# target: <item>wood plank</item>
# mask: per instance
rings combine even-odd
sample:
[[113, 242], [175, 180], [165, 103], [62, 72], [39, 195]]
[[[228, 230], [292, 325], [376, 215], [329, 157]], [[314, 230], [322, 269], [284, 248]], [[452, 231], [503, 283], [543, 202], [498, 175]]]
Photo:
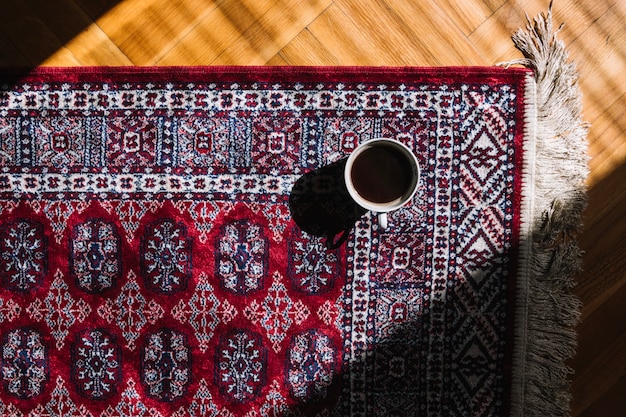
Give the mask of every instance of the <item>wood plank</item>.
[[580, 372], [586, 372], [589, 365], [588, 358], [599, 358], [607, 347], [615, 343], [626, 330], [626, 305], [623, 300], [626, 300], [626, 285], [622, 285], [614, 291], [611, 295], [602, 305], [589, 315], [583, 319], [577, 328], [580, 339], [577, 351], [577, 355], [572, 360], [571, 365]]
[[[589, 165], [591, 172], [588, 184], [592, 187], [603, 179], [607, 177], [622, 165], [626, 163], [626, 139], [625, 135], [626, 129], [626, 95], [624, 95], [609, 107], [605, 109], [603, 113], [591, 123], [591, 128], [589, 134], [589, 154], [591, 158]], [[605, 103], [596, 102], [595, 105], [599, 107]], [[584, 102], [583, 111], [587, 108]]]
[[8, 42], [14, 46], [26, 59], [30, 65], [37, 65], [57, 50], [62, 48], [63, 44], [41, 19], [25, 4], [20, 0], [5, 0], [2, 4], [2, 13], [0, 13], [0, 31]]
[[[578, 284], [574, 291], [583, 304], [581, 312], [581, 320], [585, 321], [623, 286], [626, 284], [626, 237], [619, 242], [608, 248], [606, 253], [592, 258], [585, 256], [582, 273], [578, 278]], [[580, 356], [581, 360], [585, 360], [585, 356]], [[586, 341], [583, 336], [580, 341]]]
[[0, 51], [3, 51], [0, 55], [0, 67], [26, 67], [30, 66], [29, 60], [7, 39], [4, 34], [0, 32]]
[[62, 46], [56, 47], [51, 47], [48, 56], [42, 56], [41, 60], [43, 65], [55, 65], [56, 63], [68, 65], [129, 65], [130, 63], [124, 55], [94, 23], [86, 13], [71, 0], [60, 0], [53, 2], [42, 0], [23, 0], [21, 13], [32, 13], [32, 19], [41, 22], [41, 29], [51, 32]]
[[602, 112], [602, 105], [608, 107], [615, 103], [626, 94], [626, 37], [619, 35], [624, 33], [624, 21], [619, 18], [612, 7], [595, 22], [601, 27], [601, 31], [595, 30], [587, 31], [571, 45], [572, 57], [577, 64], [580, 78], [580, 84], [588, 98], [596, 102], [599, 106], [590, 106], [586, 111], [587, 116], [592, 123]]
[[573, 417], [607, 417], [623, 415], [626, 408], [626, 387], [626, 376], [620, 379], [613, 387], [580, 414], [573, 413]]
[[230, 46], [238, 40], [242, 40], [241, 35], [256, 23], [257, 19], [265, 14], [273, 5], [273, 0], [249, 0], [235, 1], [230, 0], [222, 2], [214, 9], [188, 33], [156, 61], [160, 65], [189, 65], [210, 64]]
[[[610, 217], [615, 212], [619, 213], [623, 207], [626, 190], [624, 186], [626, 182], [626, 164], [620, 164], [611, 174], [598, 183], [589, 188], [588, 193], [588, 205], [583, 217], [584, 222], [583, 231], [583, 235], [579, 240], [580, 244], [588, 253], [593, 247], [598, 245], [597, 240], [603, 237], [602, 233], [596, 230], [611, 227], [615, 227], [614, 219]], [[607, 243], [616, 243], [608, 241]]]
[[[87, 66], [125, 66], [133, 64], [129, 58], [124, 54], [96, 24], [92, 24], [71, 40], [65, 44], [64, 49], [69, 50], [79, 63], [76, 65]], [[56, 53], [46, 61], [46, 65], [51, 65], [52, 60], [59, 60]]]
[[[392, 8], [400, 19], [402, 25], [409, 29], [411, 33], [409, 40], [412, 46], [436, 51], [435, 58], [430, 65], [492, 65], [496, 63], [486, 61], [468, 40], [466, 36], [448, 15], [447, 10], [443, 10], [440, 6], [432, 2], [408, 2], [404, 0], [384, 0], [386, 4]], [[414, 43], [419, 39], [419, 44]]]
[[615, 14], [615, 9], [621, 0], [606, 0], [604, 1], [591, 2], [571, 1], [557, 1], [553, 3], [553, 19], [556, 27], [563, 25], [559, 33], [559, 37], [563, 40], [568, 47], [589, 29], [596, 31], [603, 28], [598, 25], [598, 19], [612, 9]]
[[373, 1], [364, 3], [348, 0], [336, 2], [318, 19], [309, 26], [309, 30], [320, 42], [324, 47], [340, 60], [343, 65], [433, 65], [435, 58], [432, 54], [419, 46], [419, 42], [398, 19], [394, 12], [390, 10], [382, 1]]
[[[616, 195], [611, 197], [607, 202], [607, 209], [602, 211], [601, 220], [593, 223], [593, 226], [585, 226], [584, 233], [579, 237], [580, 244], [589, 259], [600, 259], [608, 250], [621, 241], [626, 234], [626, 216], [623, 215], [623, 208], [626, 203], [626, 192], [623, 188]], [[626, 251], [626, 248], [622, 247], [622, 251]]]
[[57, 0], [53, 2], [46, 0], [23, 0], [23, 4], [28, 6], [33, 12], [50, 30], [64, 44], [91, 25], [94, 21], [72, 0]]
[[73, 0], [75, 4], [81, 8], [94, 21], [107, 12], [114, 8], [121, 0]]
[[288, 44], [297, 34], [301, 32], [326, 9], [331, 5], [332, 0], [275, 0], [273, 6], [259, 18], [257, 22], [241, 35], [243, 39], [227, 47], [212, 63], [219, 65], [261, 65], [266, 63]]
[[362, 31], [354, 20], [334, 4], [309, 25], [308, 29], [323, 49], [336, 58], [337, 65], [383, 65], [384, 62], [391, 63], [394, 57], [378, 50], [376, 43], [366, 34]]
[[[573, 398], [572, 407], [572, 414], [580, 414], [601, 398], [604, 395], [626, 374], [626, 332], [623, 332], [618, 339], [603, 349], [597, 356], [588, 358], [588, 362], [584, 368], [578, 372], [572, 384], [572, 392]], [[623, 320], [623, 315], [619, 320]]]
[[[457, 0], [436, 0], [435, 2], [440, 10], [454, 22], [454, 23], [466, 36], [469, 35], [489, 17], [493, 14], [493, 10], [482, 0], [464, 0], [462, 3]], [[431, 2], [419, 2], [423, 6], [432, 6]], [[440, 30], [446, 29], [443, 26]]]
[[[415, 2], [373, 0], [365, 3], [358, 0], [336, 0], [335, 2], [341, 10], [355, 22], [360, 30], [368, 33], [376, 49], [370, 52], [379, 56], [384, 52], [392, 57], [394, 65], [410, 65], [433, 66], [440, 65], [447, 57], [446, 52], [439, 54], [441, 44], [431, 39], [421, 39], [426, 30], [421, 33], [415, 33], [410, 26], [424, 25], [423, 16], [417, 17], [410, 5]], [[438, 6], [433, 4], [431, 10], [432, 14], [439, 15], [441, 11]], [[448, 28], [452, 27], [456, 28], [450, 20]], [[410, 14], [408, 17], [403, 14]], [[427, 48], [425, 43], [429, 43]]]
[[[606, 136], [598, 133], [593, 129], [590, 133], [590, 139], [596, 139], [590, 149], [590, 154], [592, 158], [589, 164], [591, 171], [589, 182], [592, 185], [605, 178], [610, 176], [626, 162], [626, 141], [622, 134], [616, 131], [619, 127], [612, 125], [608, 130]], [[625, 103], [618, 103], [624, 107]]]
[[327, 50], [313, 34], [307, 29], [301, 32], [279, 52], [280, 54], [289, 65], [338, 65], [340, 62], [331, 52]]
[[276, 54], [276, 55], [266, 62], [266, 65], [273, 66], [285, 66], [289, 65], [280, 54]]
[[80, 66], [84, 65], [67, 47], [62, 47], [53, 54], [40, 63], [41, 66], [67, 67]]
[[109, 13], [97, 20], [98, 24], [108, 36], [112, 39], [135, 65], [152, 65], [168, 50], [178, 43], [188, 32], [217, 7], [217, 2], [202, 0], [131, 0], [122, 2]]
[[483, 1], [488, 8], [494, 12], [507, 2], [507, 0], [483, 0]]
[[[545, 12], [547, 6], [542, 2], [532, 0], [525, 3], [522, 8], [517, 1], [508, 1], [501, 6], [470, 35], [469, 39], [480, 54], [490, 62], [496, 63], [510, 60], [518, 58], [522, 56], [510, 40], [513, 33], [518, 29], [526, 26], [526, 13], [530, 16], [535, 16], [541, 12]], [[503, 41], [506, 38], [507, 42]]]

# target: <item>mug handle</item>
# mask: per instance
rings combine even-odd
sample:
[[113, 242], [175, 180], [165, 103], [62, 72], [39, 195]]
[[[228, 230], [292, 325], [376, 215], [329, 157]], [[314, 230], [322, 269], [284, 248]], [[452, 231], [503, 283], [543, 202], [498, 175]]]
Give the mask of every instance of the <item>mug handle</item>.
[[388, 227], [388, 216], [386, 212], [384, 213], [379, 213], [378, 216], [378, 220], [380, 228], [385, 229], [389, 228]]

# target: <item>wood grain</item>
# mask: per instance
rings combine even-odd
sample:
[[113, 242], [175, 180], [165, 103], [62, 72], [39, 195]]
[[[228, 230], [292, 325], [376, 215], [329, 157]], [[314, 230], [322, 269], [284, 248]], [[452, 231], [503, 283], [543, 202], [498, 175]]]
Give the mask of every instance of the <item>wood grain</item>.
[[[549, 0], [225, 0], [19, 0], [3, 0], [0, 18], [0, 66], [167, 65], [265, 64], [270, 65], [487, 65], [520, 57], [509, 39], [513, 31], [526, 25], [526, 14], [532, 16], [547, 10]], [[591, 123], [589, 134], [590, 176], [588, 181], [590, 200], [580, 241], [586, 253], [577, 291], [584, 303], [580, 333], [580, 351], [575, 360], [573, 416], [623, 416], [625, 380], [624, 327], [614, 324], [626, 321], [626, 304], [623, 299], [626, 282], [626, 114], [626, 0], [560, 0], [554, 4], [554, 27], [566, 23], [559, 33], [579, 70], [585, 120]]]

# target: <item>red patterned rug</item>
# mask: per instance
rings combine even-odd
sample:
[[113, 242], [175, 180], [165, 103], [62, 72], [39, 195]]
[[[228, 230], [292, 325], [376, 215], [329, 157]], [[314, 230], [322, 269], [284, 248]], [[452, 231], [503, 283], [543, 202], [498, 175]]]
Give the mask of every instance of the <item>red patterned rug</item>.
[[[527, 284], [529, 246], [524, 240], [531, 222], [536, 119], [535, 81], [531, 70], [488, 68], [100, 68], [66, 69], [40, 69], [0, 83], [0, 413], [7, 416], [285, 416], [289, 415], [352, 416], [503, 416], [515, 409], [523, 381], [525, 324], [515, 320], [525, 317]], [[421, 167], [420, 186], [413, 203], [391, 214], [387, 230], [380, 229], [375, 217], [350, 203], [342, 183], [342, 164], [357, 144], [378, 137], [396, 138], [416, 154]], [[329, 241], [344, 231], [345, 242], [328, 249]]]

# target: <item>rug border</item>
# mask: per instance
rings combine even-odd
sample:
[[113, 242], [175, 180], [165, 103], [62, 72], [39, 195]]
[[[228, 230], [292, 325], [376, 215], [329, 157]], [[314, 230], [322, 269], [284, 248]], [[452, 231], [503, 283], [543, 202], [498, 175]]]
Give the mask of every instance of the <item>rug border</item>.
[[[117, 66], [57, 67], [15, 68], [0, 68], [0, 77], [6, 77], [9, 83], [24, 83], [45, 82], [46, 78], [64, 74], [70, 82], [95, 82], [120, 81], [121, 76], [130, 82], [145, 82], [145, 75], [155, 76], [150, 82], [168, 82], [174, 79], [178, 82], [230, 82], [234, 83], [251, 82], [296, 82], [319, 81], [319, 76], [324, 76], [326, 83], [342, 83], [348, 75], [352, 82], [398, 83], [407, 78], [416, 83], [434, 76], [439, 78], [441, 83], [452, 82], [459, 82], [459, 72], [468, 81], [476, 80], [483, 81], [485, 76], [492, 74], [501, 78], [510, 75], [514, 77], [520, 73], [532, 72], [526, 68], [505, 68], [495, 65], [493, 66], [452, 66], [448, 67], [388, 66], [213, 66]], [[0, 84], [0, 91], [5, 87]]]

